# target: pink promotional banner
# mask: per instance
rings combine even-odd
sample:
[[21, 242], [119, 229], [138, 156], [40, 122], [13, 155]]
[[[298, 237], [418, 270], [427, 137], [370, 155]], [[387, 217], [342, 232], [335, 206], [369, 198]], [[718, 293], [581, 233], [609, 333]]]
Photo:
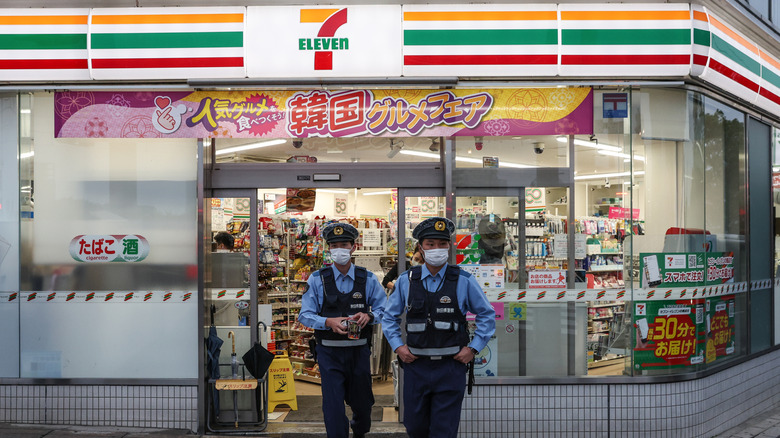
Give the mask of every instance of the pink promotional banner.
[[55, 96], [55, 135], [59, 138], [289, 138], [379, 136], [383, 137], [444, 136], [564, 135], [593, 134], [593, 93], [591, 88], [540, 88], [542, 89], [368, 90], [327, 91], [321, 90], [154, 92], [57, 92]]
[[639, 218], [640, 209], [634, 209], [619, 207], [609, 207], [608, 218], [611, 219], [629, 219], [638, 220]]

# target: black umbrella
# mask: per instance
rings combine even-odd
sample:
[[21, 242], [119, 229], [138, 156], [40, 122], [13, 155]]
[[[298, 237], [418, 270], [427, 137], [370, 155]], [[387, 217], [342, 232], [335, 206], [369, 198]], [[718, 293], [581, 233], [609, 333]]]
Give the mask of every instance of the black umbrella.
[[[212, 319], [208, 337], [205, 339], [207, 357], [206, 364], [207, 378], [216, 380], [220, 378], [219, 365], [219, 359], [221, 352], [221, 347], [224, 342], [217, 334], [217, 330], [213, 318], [214, 306], [212, 306]], [[215, 415], [219, 416], [219, 396], [216, 390], [212, 390], [213, 407], [215, 411]]]
[[[260, 342], [255, 342], [254, 344], [242, 357], [246, 370], [258, 380], [264, 377], [274, 358], [274, 354], [264, 348]], [[266, 326], [263, 322], [259, 322], [258, 325]]]

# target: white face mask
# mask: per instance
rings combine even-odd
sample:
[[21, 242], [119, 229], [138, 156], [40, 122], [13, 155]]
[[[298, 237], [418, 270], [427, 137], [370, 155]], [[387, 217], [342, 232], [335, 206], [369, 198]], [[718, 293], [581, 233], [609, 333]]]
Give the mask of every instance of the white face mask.
[[425, 261], [432, 266], [437, 267], [444, 265], [447, 261], [449, 257], [449, 248], [442, 248], [440, 249], [432, 249], [424, 250]]
[[341, 248], [333, 248], [335, 249], [330, 249], [331, 257], [335, 264], [340, 265], [345, 265], [349, 263], [351, 258], [351, 249]]

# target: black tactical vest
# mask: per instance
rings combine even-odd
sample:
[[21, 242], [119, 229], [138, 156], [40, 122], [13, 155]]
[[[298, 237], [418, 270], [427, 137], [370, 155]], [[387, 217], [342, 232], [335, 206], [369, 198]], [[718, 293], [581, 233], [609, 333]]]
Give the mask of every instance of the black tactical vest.
[[[352, 290], [348, 293], [341, 293], [337, 288], [332, 267], [328, 266], [318, 270], [323, 283], [323, 303], [319, 315], [327, 318], [334, 317], [347, 317], [361, 312], [365, 313], [369, 312], [366, 293], [367, 277], [367, 269], [355, 265], [355, 277]], [[342, 335], [334, 332], [329, 329], [323, 330], [315, 330], [315, 336], [319, 344], [327, 346], [345, 347], [350, 346], [365, 345], [372, 332], [372, 324], [367, 324], [361, 331], [359, 340], [348, 339], [347, 335]]]
[[422, 267], [414, 267], [409, 270], [409, 276], [410, 280], [406, 319], [407, 345], [411, 353], [418, 356], [451, 356], [457, 354], [469, 341], [466, 324], [466, 318], [459, 308], [456, 291], [459, 278], [468, 274], [456, 266], [448, 265], [441, 287], [435, 292], [430, 292], [425, 289], [422, 279]]

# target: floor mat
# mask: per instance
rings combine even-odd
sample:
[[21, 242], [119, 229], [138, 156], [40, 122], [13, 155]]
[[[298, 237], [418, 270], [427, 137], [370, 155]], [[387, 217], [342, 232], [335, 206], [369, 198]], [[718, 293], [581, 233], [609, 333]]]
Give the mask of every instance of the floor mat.
[[[298, 396], [297, 399], [298, 410], [289, 412], [285, 418], [284, 422], [316, 422], [321, 423], [324, 421], [322, 409], [322, 396]], [[372, 422], [381, 422], [383, 418], [383, 407], [393, 406], [394, 399], [393, 395], [376, 395], [374, 404], [371, 415]], [[345, 409], [348, 418], [352, 417], [351, 409], [347, 405]]]

